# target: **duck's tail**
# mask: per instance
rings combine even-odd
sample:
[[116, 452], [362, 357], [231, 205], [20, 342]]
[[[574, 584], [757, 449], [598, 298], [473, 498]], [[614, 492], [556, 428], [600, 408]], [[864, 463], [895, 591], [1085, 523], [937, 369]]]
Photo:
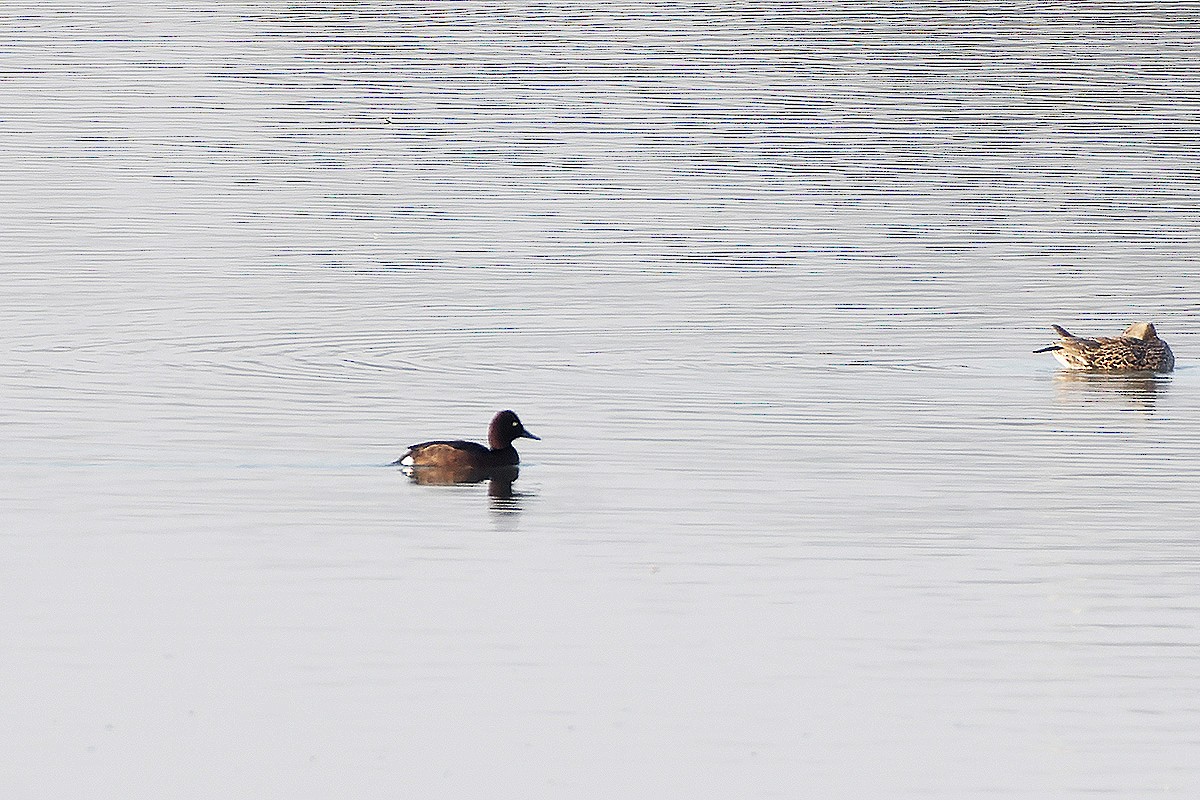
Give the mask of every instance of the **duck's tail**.
[[[1061, 338], [1075, 338], [1066, 329], [1058, 325], [1052, 325], [1052, 327]], [[1035, 350], [1032, 353], [1040, 353], [1054, 351], [1063, 349], [1061, 344], [1056, 344]]]

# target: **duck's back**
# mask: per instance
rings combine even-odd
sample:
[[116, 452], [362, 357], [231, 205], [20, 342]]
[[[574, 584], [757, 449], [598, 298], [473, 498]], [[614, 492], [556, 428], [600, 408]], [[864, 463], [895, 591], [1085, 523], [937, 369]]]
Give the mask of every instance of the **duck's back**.
[[1113, 371], [1170, 371], [1175, 363], [1169, 347], [1160, 339], [1155, 338], [1148, 341], [1125, 336], [1117, 337], [1101, 337], [1093, 339], [1071, 336], [1060, 343], [1061, 349], [1054, 353], [1064, 365], [1071, 368]]
[[406, 454], [396, 463], [409, 466], [425, 466], [455, 469], [486, 469], [502, 466], [514, 465], [518, 463], [517, 453], [511, 446], [500, 450], [492, 450], [476, 442], [460, 440], [452, 441], [430, 441], [411, 446]]
[[430, 441], [411, 446], [406, 454], [400, 459], [399, 463], [414, 466], [476, 466], [486, 462], [489, 452], [487, 448], [477, 443], [463, 440], [452, 441]]

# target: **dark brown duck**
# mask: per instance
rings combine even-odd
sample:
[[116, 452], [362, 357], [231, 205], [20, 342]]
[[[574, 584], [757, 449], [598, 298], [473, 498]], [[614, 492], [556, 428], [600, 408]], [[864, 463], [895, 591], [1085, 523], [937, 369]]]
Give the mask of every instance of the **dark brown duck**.
[[518, 438], [541, 439], [525, 429], [517, 415], [512, 410], [505, 410], [496, 414], [489, 425], [488, 446], [473, 442], [460, 440], [431, 441], [412, 445], [405, 455], [392, 464], [430, 473], [444, 479], [435, 482], [465, 482], [479, 480], [498, 470], [516, 467], [519, 463], [519, 456], [512, 443]]

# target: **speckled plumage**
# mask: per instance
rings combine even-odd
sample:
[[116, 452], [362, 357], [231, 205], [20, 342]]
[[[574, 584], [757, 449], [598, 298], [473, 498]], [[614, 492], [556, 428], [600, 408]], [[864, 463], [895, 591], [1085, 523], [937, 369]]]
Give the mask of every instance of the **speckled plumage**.
[[1118, 337], [1087, 338], [1075, 336], [1060, 326], [1052, 326], [1060, 337], [1060, 342], [1033, 352], [1052, 352], [1058, 361], [1068, 369], [1113, 372], [1170, 372], [1174, 366], [1174, 356], [1166, 342], [1159, 338], [1152, 323], [1142, 322], [1131, 325]]

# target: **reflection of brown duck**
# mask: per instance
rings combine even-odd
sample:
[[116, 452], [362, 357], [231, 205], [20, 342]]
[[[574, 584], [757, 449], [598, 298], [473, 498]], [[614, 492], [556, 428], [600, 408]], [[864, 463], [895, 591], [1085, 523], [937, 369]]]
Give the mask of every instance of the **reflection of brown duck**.
[[510, 484], [519, 474], [519, 468], [515, 466], [498, 467], [489, 469], [476, 467], [472, 465], [452, 465], [448, 466], [434, 465], [415, 466], [410, 464], [404, 464], [401, 469], [412, 478], [413, 482], [424, 485], [449, 485], [465, 483], [477, 483], [487, 479], [499, 479]]
[[1061, 370], [1055, 376], [1056, 402], [1069, 405], [1108, 406], [1117, 406], [1130, 410], [1152, 411], [1155, 407], [1158, 395], [1170, 387], [1170, 378], [1146, 372], [1134, 372], [1116, 373], [1079, 370]]
[[516, 438], [540, 439], [525, 429], [515, 412], [505, 410], [496, 414], [489, 426], [488, 446], [462, 440], [425, 442], [411, 446], [405, 455], [392, 464], [407, 468], [416, 482], [424, 484], [448, 484], [477, 482], [490, 477], [503, 479], [510, 475], [508, 483], [516, 478], [519, 456], [512, 444]]
[[1093, 339], [1074, 336], [1060, 326], [1052, 326], [1060, 337], [1060, 343], [1033, 351], [1036, 353], [1053, 352], [1058, 361], [1068, 369], [1113, 372], [1170, 372], [1174, 366], [1174, 356], [1166, 342], [1159, 338], [1152, 323], [1142, 322], [1131, 325], [1118, 337], [1100, 337]]

